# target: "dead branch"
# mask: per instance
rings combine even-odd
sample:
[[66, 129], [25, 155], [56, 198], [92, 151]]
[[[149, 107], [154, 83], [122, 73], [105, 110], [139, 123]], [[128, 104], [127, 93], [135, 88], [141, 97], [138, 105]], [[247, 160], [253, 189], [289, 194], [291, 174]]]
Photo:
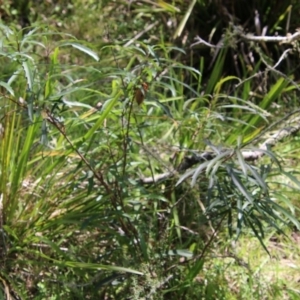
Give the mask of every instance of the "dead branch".
[[[253, 34], [247, 33], [249, 34], [245, 34], [242, 29], [242, 28], [238, 27], [234, 27], [234, 32], [233, 30], [234, 35], [238, 36], [244, 40], [248, 41], [259, 42], [276, 42], [282, 44], [289, 44], [293, 42], [293, 41], [300, 40], [300, 29], [298, 30], [293, 34], [288, 33], [286, 36], [269, 36], [261, 35], [257, 36]], [[214, 45], [206, 41], [197, 35], [195, 38], [196, 42], [192, 44], [191, 44], [190, 48], [192, 48], [198, 45], [204, 45], [210, 48], [215, 48], [220, 49], [224, 47], [225, 46], [223, 42], [216, 45]]]
[[256, 36], [252, 34], [245, 34], [240, 30], [239, 29], [234, 32], [243, 39], [248, 41], [261, 42], [278, 42], [283, 44], [284, 43], [290, 44], [292, 42], [300, 39], [300, 31], [295, 32], [297, 33], [292, 34], [288, 34], [285, 36]]
[[[251, 150], [242, 150], [241, 152], [243, 157], [245, 161], [254, 161], [259, 159], [264, 156], [267, 150], [275, 145], [282, 140], [294, 134], [300, 130], [300, 116], [297, 116], [292, 120], [284, 122], [286, 126], [272, 133], [267, 130], [272, 128], [280, 122], [278, 121], [271, 125], [261, 134], [254, 140], [256, 140], [262, 136], [268, 134], [268, 136], [262, 144], [258, 148]], [[204, 152], [197, 154], [190, 155], [186, 156], [178, 167], [173, 170], [160, 174], [158, 174], [152, 177], [141, 178], [140, 181], [144, 184], [150, 184], [154, 183], [171, 178], [178, 174], [183, 172], [195, 165], [214, 159], [218, 153], [211, 151], [204, 151]], [[293, 111], [295, 112], [290, 113], [280, 120], [281, 122], [284, 120], [297, 113], [299, 114], [300, 110]], [[232, 152], [228, 151], [228, 157], [232, 156]]]

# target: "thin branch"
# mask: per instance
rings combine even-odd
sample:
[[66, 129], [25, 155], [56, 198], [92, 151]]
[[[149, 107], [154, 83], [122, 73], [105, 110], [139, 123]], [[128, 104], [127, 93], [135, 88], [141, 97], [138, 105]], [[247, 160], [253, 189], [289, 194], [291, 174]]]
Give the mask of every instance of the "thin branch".
[[128, 47], [129, 46], [137, 40], [143, 35], [147, 32], [149, 31], [159, 23], [158, 21], [155, 22], [147, 26], [144, 30], [140, 32], [134, 37], [125, 44], [124, 47]]
[[[249, 41], [260, 42], [278, 42], [282, 44], [285, 43], [289, 44], [290, 43], [297, 40], [300, 40], [300, 29], [296, 32], [293, 34], [288, 34], [285, 36], [266, 36], [264, 35], [256, 36], [252, 34], [244, 34], [242, 29], [238, 27], [234, 27], [234, 33], [238, 36], [245, 40]], [[214, 45], [206, 41], [197, 35], [195, 38], [196, 42], [192, 44], [191, 44], [190, 48], [192, 48], [198, 45], [202, 44], [210, 48], [215, 48], [220, 49], [224, 47], [224, 43], [219, 43], [216, 45]]]
[[[259, 159], [264, 156], [268, 148], [275, 146], [279, 142], [287, 137], [300, 131], [300, 116], [296, 116], [296, 117], [289, 121], [288, 118], [297, 113], [300, 113], [300, 109], [288, 114], [283, 118], [276, 122], [272, 124], [257, 137], [251, 142], [256, 141], [262, 136], [268, 133], [272, 128], [286, 120], [285, 124], [286, 126], [280, 129], [269, 135], [266, 139], [257, 149], [253, 150], [242, 150], [241, 152], [243, 157], [245, 161], [253, 161]], [[161, 174], [156, 175], [153, 177], [141, 178], [140, 181], [144, 184], [151, 184], [160, 181], [172, 178], [176, 175], [185, 171], [195, 165], [207, 161], [211, 160], [216, 157], [216, 152], [210, 151], [206, 151], [199, 154], [194, 154], [190, 156], [186, 156], [183, 160], [181, 164], [175, 169]]]
[[248, 41], [261, 42], [273, 42], [286, 43], [290, 43], [296, 40], [299, 40], [300, 38], [300, 31], [298, 31], [293, 34], [287, 34], [287, 36], [255, 36], [252, 34], [244, 34], [241, 29], [236, 27], [235, 29], [235, 33], [243, 39]]
[[288, 49], [284, 51], [277, 62], [273, 67], [268, 64], [261, 53], [260, 49], [258, 48], [257, 47], [257, 51], [260, 56], [261, 59], [264, 64], [266, 65], [267, 69], [271, 70], [273, 72], [278, 74], [290, 83], [293, 84], [293, 85], [296, 89], [300, 91], [300, 89], [297, 83], [288, 77], [288, 76], [281, 72], [276, 69], [281, 62], [286, 56], [288, 52], [292, 50], [293, 49]]
[[213, 48], [217, 48], [219, 49], [223, 47], [223, 42], [222, 44], [218, 43], [217, 45], [214, 45], [208, 42], [207, 42], [198, 36], [194, 38], [196, 39], [194, 40], [198, 41], [196, 42], [192, 44], [191, 44], [190, 48], [192, 48], [197, 45], [202, 44], [206, 45], [208, 47]]
[[283, 59], [285, 59], [288, 53], [289, 52], [293, 50], [291, 49], [286, 49], [281, 56], [277, 62], [273, 67], [273, 69], [276, 69]]

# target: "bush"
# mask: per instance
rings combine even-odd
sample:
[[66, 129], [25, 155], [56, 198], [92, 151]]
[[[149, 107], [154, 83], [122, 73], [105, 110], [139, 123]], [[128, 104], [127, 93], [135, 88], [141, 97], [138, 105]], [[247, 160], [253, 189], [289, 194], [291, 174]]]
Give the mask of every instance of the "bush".
[[[262, 43], [256, 44], [245, 36], [243, 31], [227, 23], [223, 46], [218, 51], [209, 70], [210, 56], [201, 54], [198, 61], [194, 59], [195, 50], [182, 51], [182, 43], [178, 40], [180, 47], [171, 46], [170, 40], [152, 38], [150, 28], [144, 40], [122, 38], [118, 43], [88, 43], [49, 27], [37, 26], [22, 31], [1, 24], [1, 112], [2, 134], [0, 159], [1, 167], [1, 196], [0, 223], [2, 232], [1, 255], [3, 263], [1, 274], [4, 294], [26, 298], [57, 299], [63, 297], [122, 299], [123, 295], [133, 295], [136, 299], [172, 297], [191, 299], [199, 295], [211, 299], [228, 297], [227, 277], [222, 275], [222, 267], [215, 266], [206, 278], [206, 267], [211, 261], [208, 255], [218, 251], [217, 243], [228, 239], [223, 237], [225, 228], [235, 240], [244, 233], [255, 236], [267, 252], [264, 235], [272, 230], [283, 233], [285, 224], [299, 227], [293, 202], [299, 191], [298, 174], [286, 166], [287, 158], [281, 148], [288, 149], [284, 141], [299, 130], [298, 119], [299, 112], [285, 109], [277, 115], [275, 104], [282, 105], [286, 99], [296, 104], [297, 84], [286, 73], [285, 69], [277, 70], [267, 57]], [[257, 56], [249, 69], [243, 55], [238, 58], [241, 74], [229, 72], [226, 66], [243, 38]], [[136, 1], [125, 17], [134, 16], [134, 30], [138, 30], [151, 19], [148, 13], [156, 7], [142, 7], [143, 1]], [[197, 8], [203, 2], [192, 3], [175, 35], [192, 22]], [[175, 6], [169, 5], [156, 15], [158, 21], [176, 11]], [[114, 34], [119, 37], [128, 32], [126, 26]], [[285, 51], [295, 51], [295, 45], [287, 43]], [[261, 84], [256, 78], [264, 80], [263, 90], [257, 90]], [[107, 4], [106, 11], [113, 15], [112, 7]], [[187, 39], [191, 43], [192, 31]], [[295, 139], [292, 148], [298, 145]]]

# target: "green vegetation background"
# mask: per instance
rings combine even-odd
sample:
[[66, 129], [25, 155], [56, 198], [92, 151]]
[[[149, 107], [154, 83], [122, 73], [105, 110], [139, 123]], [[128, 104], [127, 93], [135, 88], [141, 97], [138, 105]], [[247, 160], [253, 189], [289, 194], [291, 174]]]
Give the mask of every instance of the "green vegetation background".
[[75, 0], [19, 1], [0, 1], [0, 252], [0, 299], [300, 299], [299, 244], [299, 117], [299, 24], [300, 4], [296, 1], [235, 1], [231, 0], [151, 1], [107, 1]]

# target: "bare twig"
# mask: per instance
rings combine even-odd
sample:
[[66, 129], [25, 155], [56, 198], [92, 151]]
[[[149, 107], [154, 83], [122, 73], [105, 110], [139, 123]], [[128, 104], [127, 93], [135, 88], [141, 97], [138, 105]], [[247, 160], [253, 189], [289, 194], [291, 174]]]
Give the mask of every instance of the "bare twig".
[[[234, 34], [235, 34], [243, 39], [248, 41], [261, 42], [278, 42], [282, 44], [285, 43], [289, 44], [290, 43], [296, 40], [300, 40], [300, 30], [298, 30], [293, 34], [288, 34], [285, 36], [267, 36], [262, 33], [262, 35], [256, 36], [252, 34], [244, 34], [243, 30], [239, 27], [235, 27], [234, 30]], [[224, 47], [224, 43], [219, 43], [216, 45], [214, 45], [206, 41], [197, 35], [195, 38], [196, 42], [192, 44], [191, 44], [190, 48], [192, 48], [198, 45], [202, 44], [210, 48], [215, 48], [220, 49]]]
[[147, 32], [149, 31], [159, 23], [158, 21], [155, 22], [147, 26], [144, 30], [140, 32], [134, 37], [125, 44], [124, 47], [128, 47], [129, 46], [133, 43], [143, 35]]
[[[253, 161], [258, 159], [264, 156], [269, 147], [276, 145], [280, 141], [289, 136], [299, 131], [300, 131], [300, 116], [296, 116], [292, 121], [287, 120], [293, 115], [300, 113], [300, 109], [286, 115], [285, 117], [276, 122], [272, 124], [268, 127], [255, 138], [252, 142], [256, 141], [264, 135], [270, 132], [270, 130], [279, 124], [285, 121], [285, 126], [278, 130], [273, 133], [269, 134], [268, 138], [255, 150], [243, 150], [241, 151], [243, 158], [247, 161]], [[210, 151], [206, 151], [199, 154], [194, 154], [191, 156], [186, 156], [178, 167], [172, 171], [170, 171], [150, 177], [140, 179], [142, 183], [147, 184], [151, 184], [160, 181], [172, 178], [177, 174], [185, 171], [190, 168], [194, 165], [210, 160], [216, 157], [216, 152]]]
[[281, 72], [276, 69], [283, 59], [286, 57], [287, 53], [291, 51], [293, 49], [289, 49], [285, 50], [277, 62], [274, 66], [270, 66], [266, 61], [263, 56], [260, 52], [259, 48], [258, 50], [257, 50], [263, 63], [264, 63], [269, 70], [278, 74], [290, 83], [293, 84], [294, 87], [300, 91], [300, 89], [297, 83], [288, 77], [288, 76]]
[[276, 69], [283, 59], [285, 59], [288, 53], [289, 52], [293, 50], [291, 49], [286, 49], [281, 56], [277, 62], [273, 67], [273, 69]]
[[222, 44], [218, 43], [217, 45], [214, 45], [208, 42], [207, 42], [198, 36], [194, 38], [196, 39], [194, 40], [198, 41], [196, 42], [192, 44], [191, 44], [190, 48], [192, 48], [197, 45], [202, 44], [206, 45], [208, 47], [213, 48], [217, 48], [219, 49], [223, 47], [223, 42]]
[[290, 43], [296, 40], [299, 40], [300, 38], [300, 31], [298, 31], [293, 34], [287, 34], [287, 36], [256, 36], [252, 34], [244, 34], [242, 30], [241, 29], [236, 27], [235, 29], [235, 33], [243, 39], [248, 41], [261, 42], [273, 42], [286, 43]]

